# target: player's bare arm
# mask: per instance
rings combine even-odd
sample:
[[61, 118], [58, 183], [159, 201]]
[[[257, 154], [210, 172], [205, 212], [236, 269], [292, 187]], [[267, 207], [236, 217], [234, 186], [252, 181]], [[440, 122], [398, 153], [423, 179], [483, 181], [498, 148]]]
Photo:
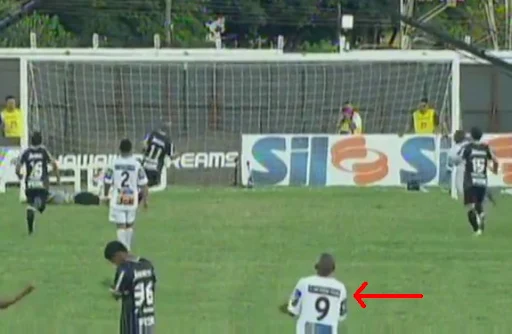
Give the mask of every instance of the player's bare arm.
[[279, 306], [279, 310], [284, 314], [291, 316], [291, 317], [295, 317], [296, 316], [292, 313], [288, 311], [288, 303], [283, 303], [283, 304]]
[[15, 172], [19, 180], [22, 180], [23, 176], [21, 172], [22, 167], [23, 163], [23, 155], [17, 160], [15, 168]]
[[6, 309], [11, 306], [22, 300], [22, 299], [28, 295], [35, 289], [33, 285], [27, 285], [18, 295], [11, 299], [4, 299], [0, 300], [0, 309]]
[[103, 197], [106, 202], [107, 204], [108, 202], [108, 198], [112, 184], [113, 180], [112, 181], [113, 176], [113, 172], [112, 168], [108, 168], [105, 173], [104, 176], [103, 181], [104, 185], [103, 190]]
[[146, 209], [148, 208], [148, 203], [149, 191], [149, 187], [147, 184], [142, 187], [142, 192], [143, 196], [142, 200], [143, 208]]
[[497, 174], [499, 169], [499, 163], [497, 159], [495, 154], [494, 153], [490, 147], [489, 150], [489, 155], [490, 159], [492, 162], [492, 170], [493, 174]]
[[48, 150], [47, 152], [51, 166], [52, 166], [52, 170], [56, 178], [57, 184], [60, 184], [60, 170], [57, 162]]

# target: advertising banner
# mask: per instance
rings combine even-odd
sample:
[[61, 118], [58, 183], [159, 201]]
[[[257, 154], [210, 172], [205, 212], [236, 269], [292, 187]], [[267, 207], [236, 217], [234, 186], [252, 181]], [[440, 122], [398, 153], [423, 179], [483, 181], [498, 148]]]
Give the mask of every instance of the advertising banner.
[[[341, 135], [291, 135], [270, 134], [266, 135], [242, 135], [242, 184], [285, 186], [335, 186], [339, 185], [354, 186], [398, 186], [414, 180], [428, 186], [449, 184], [450, 176], [447, 164], [448, 153], [451, 146], [451, 139], [438, 136], [428, 136], [408, 135], [404, 136], [388, 135], [345, 136]], [[500, 162], [500, 173], [496, 175], [489, 174], [489, 186], [512, 186], [512, 134], [492, 134], [484, 137], [494, 150]]]
[[[237, 167], [238, 151], [228, 151], [226, 152], [220, 151], [210, 152], [184, 152], [178, 157], [169, 162], [169, 168], [175, 170], [191, 170], [189, 171], [208, 170], [233, 169]], [[72, 171], [77, 173], [86, 172], [87, 178], [88, 190], [95, 190], [97, 187], [94, 181], [96, 174], [102, 170], [114, 160], [117, 154], [68, 154], [66, 155], [60, 155], [56, 157], [57, 162], [61, 170]], [[15, 170], [16, 161], [22, 150], [18, 147], [0, 147], [0, 183], [7, 184], [15, 184], [20, 183], [16, 175]], [[64, 183], [75, 182], [75, 177], [68, 177], [64, 176], [60, 178]], [[134, 154], [137, 158], [142, 159], [142, 154]], [[80, 180], [80, 174], [77, 179]]]

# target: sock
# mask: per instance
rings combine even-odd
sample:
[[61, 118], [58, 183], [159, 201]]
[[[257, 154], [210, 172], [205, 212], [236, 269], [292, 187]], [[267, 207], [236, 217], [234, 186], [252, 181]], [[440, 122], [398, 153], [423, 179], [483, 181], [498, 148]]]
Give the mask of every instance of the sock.
[[32, 208], [28, 208], [26, 209], [26, 213], [27, 225], [29, 234], [32, 234], [33, 232], [34, 223], [35, 219], [35, 212]]
[[477, 214], [477, 220], [479, 224], [481, 230], [484, 230], [485, 228], [485, 214], [483, 209], [483, 205], [480, 203], [479, 203], [475, 205], [475, 210]]
[[126, 235], [127, 247], [129, 251], [131, 248], [132, 241], [134, 229], [130, 227], [125, 230]]
[[118, 228], [120, 229], [117, 229], [117, 239], [122, 243], [128, 248], [126, 234], [127, 236], [126, 230], [122, 228]]
[[468, 220], [473, 229], [474, 232], [478, 231], [479, 227], [477, 220], [477, 216], [475, 210], [472, 209], [467, 212]]

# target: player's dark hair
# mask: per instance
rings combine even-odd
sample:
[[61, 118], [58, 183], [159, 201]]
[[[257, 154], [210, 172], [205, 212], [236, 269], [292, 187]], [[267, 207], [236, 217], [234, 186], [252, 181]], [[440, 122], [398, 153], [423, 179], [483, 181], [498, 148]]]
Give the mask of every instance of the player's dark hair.
[[334, 258], [331, 254], [327, 253], [322, 253], [320, 256], [318, 261], [315, 266], [316, 271], [319, 276], [328, 276], [332, 274], [335, 270], [335, 262]]
[[5, 100], [6, 102], [11, 99], [15, 99], [16, 98], [12, 95], [9, 95], [5, 97]]
[[464, 131], [462, 130], [457, 130], [454, 134], [453, 138], [455, 143], [458, 144], [464, 141], [466, 135]]
[[128, 252], [127, 248], [120, 242], [116, 240], [117, 241], [112, 241], [108, 243], [105, 247], [104, 251], [104, 255], [105, 259], [110, 260], [112, 260], [116, 254], [121, 252], [126, 253]]
[[34, 132], [31, 137], [31, 145], [35, 146], [43, 144], [42, 143], [42, 136], [40, 132]]
[[347, 100], [342, 104], [346, 105], [351, 104], [350, 100]]
[[428, 99], [426, 98], [422, 98], [420, 102], [423, 103], [428, 103]]
[[132, 144], [130, 140], [128, 139], [124, 139], [122, 140], [121, 140], [119, 148], [121, 153], [123, 154], [127, 154], [131, 152], [132, 150]]
[[472, 139], [477, 141], [481, 139], [483, 135], [483, 133], [481, 129], [477, 127], [472, 127], [470, 131], [470, 134]]

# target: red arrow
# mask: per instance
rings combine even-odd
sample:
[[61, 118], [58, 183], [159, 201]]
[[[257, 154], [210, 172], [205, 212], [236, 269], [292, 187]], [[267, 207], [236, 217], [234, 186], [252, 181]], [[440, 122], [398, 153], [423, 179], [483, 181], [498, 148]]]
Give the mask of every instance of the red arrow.
[[366, 308], [366, 305], [362, 298], [379, 299], [422, 299], [424, 294], [366, 294], [362, 294], [363, 290], [368, 286], [368, 282], [363, 282], [353, 295], [354, 298], [359, 304], [363, 309]]

